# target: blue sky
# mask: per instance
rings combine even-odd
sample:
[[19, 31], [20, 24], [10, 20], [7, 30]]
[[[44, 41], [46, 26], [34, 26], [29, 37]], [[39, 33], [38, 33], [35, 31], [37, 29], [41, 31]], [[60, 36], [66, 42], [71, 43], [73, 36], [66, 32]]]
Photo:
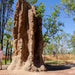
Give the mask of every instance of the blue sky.
[[[64, 32], [73, 34], [73, 32], [75, 29], [75, 22], [73, 20], [73, 16], [69, 17], [68, 18], [67, 14], [62, 11], [61, 10], [60, 21], [63, 22], [64, 22]], [[60, 4], [60, 0], [38, 0], [38, 4], [37, 2], [38, 5], [41, 1], [45, 4], [45, 15], [49, 15], [50, 13], [51, 12], [53, 11], [51, 9], [50, 11], [50, 6], [51, 4], [53, 8], [55, 4], [59, 5]], [[13, 9], [15, 9], [16, 0], [13, 2], [15, 2], [13, 6]]]

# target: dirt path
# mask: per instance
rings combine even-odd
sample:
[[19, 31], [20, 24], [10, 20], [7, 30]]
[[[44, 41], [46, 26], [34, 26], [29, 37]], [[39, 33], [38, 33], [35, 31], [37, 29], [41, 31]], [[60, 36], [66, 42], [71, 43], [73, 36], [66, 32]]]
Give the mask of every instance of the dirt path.
[[10, 71], [4, 70], [0, 71], [0, 75], [75, 75], [75, 68], [73, 69], [72, 69], [61, 71], [53, 71], [41, 72], [33, 72], [21, 71]]
[[0, 70], [0, 75], [75, 75], [75, 67], [73, 65], [73, 67], [61, 65], [59, 66], [60, 65], [55, 66], [57, 65], [49, 65], [51, 66], [47, 65], [46, 64], [48, 71], [44, 72], [29, 72], [25, 71], [21, 70], [23, 71], [20, 70], [16, 71], [18, 70], [12, 71], [7, 71], [6, 69], [8, 65], [3, 65], [3, 70]]

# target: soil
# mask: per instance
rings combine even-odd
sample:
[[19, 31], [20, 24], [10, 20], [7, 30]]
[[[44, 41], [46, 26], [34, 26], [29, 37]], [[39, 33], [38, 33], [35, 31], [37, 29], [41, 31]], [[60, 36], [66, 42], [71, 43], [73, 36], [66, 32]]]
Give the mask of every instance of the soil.
[[60, 64], [62, 65], [54, 64], [45, 64], [45, 65], [47, 69], [47, 71], [43, 72], [30, 72], [22, 70], [8, 71], [7, 69], [8, 65], [3, 65], [3, 69], [1, 70], [0, 71], [0, 75], [75, 75], [75, 64]]

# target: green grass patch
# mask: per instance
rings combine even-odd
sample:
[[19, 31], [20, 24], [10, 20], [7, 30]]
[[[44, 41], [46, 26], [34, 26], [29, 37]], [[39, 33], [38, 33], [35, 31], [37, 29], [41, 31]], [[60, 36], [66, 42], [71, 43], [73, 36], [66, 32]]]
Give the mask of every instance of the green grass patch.
[[[4, 65], [5, 64], [5, 60], [2, 60], [2, 64]], [[10, 63], [10, 60], [7, 60], [7, 63]]]

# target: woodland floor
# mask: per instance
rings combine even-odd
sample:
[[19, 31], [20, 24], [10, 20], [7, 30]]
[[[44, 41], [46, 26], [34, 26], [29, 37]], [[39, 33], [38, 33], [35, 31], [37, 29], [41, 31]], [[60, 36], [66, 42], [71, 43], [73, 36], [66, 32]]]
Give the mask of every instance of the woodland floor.
[[3, 69], [1, 70], [0, 71], [0, 75], [75, 75], [75, 64], [74, 63], [72, 64], [59, 64], [61, 65], [56, 64], [52, 64], [46, 63], [45, 65], [47, 69], [47, 71], [45, 72], [32, 72], [22, 71], [24, 70], [20, 71], [21, 70], [17, 71], [16, 70], [14, 71], [8, 71], [6, 70], [8, 66], [9, 65], [3, 65]]

